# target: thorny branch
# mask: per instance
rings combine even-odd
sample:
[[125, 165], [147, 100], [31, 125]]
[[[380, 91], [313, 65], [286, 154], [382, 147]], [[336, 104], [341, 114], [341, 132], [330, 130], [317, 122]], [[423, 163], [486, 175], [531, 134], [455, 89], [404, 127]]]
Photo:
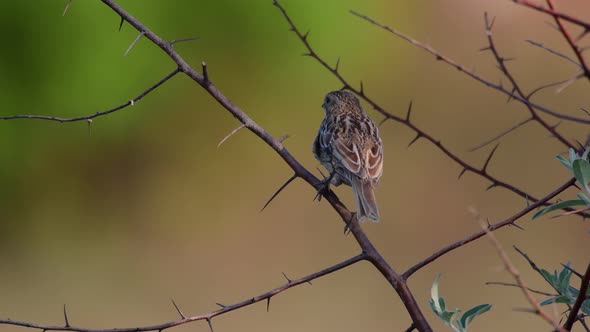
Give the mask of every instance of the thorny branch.
[[582, 278], [578, 296], [574, 304], [571, 309], [563, 328], [569, 331], [572, 329], [573, 325], [578, 319], [578, 313], [581, 307], [584, 302], [589, 299], [588, 295], [588, 289], [590, 281], [590, 264], [589, 264], [585, 273]]
[[539, 316], [553, 327], [553, 331], [565, 332], [566, 330], [560, 326], [558, 322], [547, 314], [543, 309], [539, 303], [534, 297], [522, 278], [520, 273], [512, 263], [502, 246], [491, 231], [487, 227], [483, 226], [483, 229], [493, 244], [498, 254], [502, 260], [507, 271], [511, 274], [518, 285], [523, 292], [527, 300], [534, 309], [536, 314]]
[[180, 319], [160, 324], [147, 326], [124, 328], [98, 329], [81, 327], [70, 325], [64, 306], [64, 313], [65, 325], [61, 326], [39, 324], [9, 319], [0, 319], [0, 324], [18, 326], [38, 329], [44, 331], [66, 331], [89, 332], [133, 332], [156, 331], [163, 331], [170, 328], [192, 322], [202, 320], [206, 320], [210, 325], [213, 318], [230, 312], [259, 302], [266, 301], [270, 304], [270, 299], [286, 290], [302, 284], [309, 283], [313, 280], [332, 273], [359, 262], [367, 259], [367, 255], [363, 253], [317, 272], [308, 275], [298, 279], [289, 280], [284, 284], [261, 294], [240, 302], [228, 305], [217, 304], [222, 308], [202, 314], [186, 317], [173, 300], [172, 302], [176, 310], [181, 317]]
[[[177, 67], [177, 71], [182, 72], [196, 82], [211, 95], [214, 99], [252, 132], [261, 139], [278, 154], [299, 177], [318, 190], [322, 187], [321, 181], [310, 172], [295, 159], [283, 145], [279, 139], [275, 138], [253, 120], [243, 111], [214, 86], [210, 79], [210, 75], [204, 75], [199, 73], [187, 63], [173, 47], [173, 44], [161, 38], [112, 0], [101, 0], [109, 7], [144, 36], [161, 49], [173, 60]], [[355, 214], [348, 210], [335, 194], [330, 189], [323, 194], [325, 198], [336, 211], [347, 225], [363, 252], [363, 258], [370, 262], [386, 279], [398, 294], [417, 329], [422, 332], [428, 332], [432, 331], [415, 299], [403, 278], [398, 274], [394, 270], [374, 246], [359, 225]], [[211, 317], [204, 317], [209, 324], [211, 324]], [[29, 326], [25, 322], [18, 322], [23, 326]], [[279, 4], [275, 1], [275, 5]]]
[[134, 106], [139, 101], [180, 72], [180, 69], [177, 68], [162, 79], [141, 93], [136, 97], [120, 105], [105, 111], [97, 112], [90, 115], [68, 118], [39, 115], [22, 115], [0, 116], [0, 120], [25, 119], [37, 119], [53, 121], [64, 123], [64, 122], [91, 121], [95, 118], [119, 111], [130, 106]]
[[486, 230], [479, 231], [463, 239], [449, 245], [443, 248], [421, 261], [411, 267], [402, 274], [405, 279], [409, 278], [414, 273], [423, 267], [429, 264], [435, 260], [451, 251], [467, 244], [485, 235], [487, 231], [491, 232], [503, 227], [514, 224], [518, 219], [542, 205], [568, 188], [575, 184], [575, 178], [572, 178], [555, 190], [533, 204], [529, 205], [524, 209], [513, 215], [503, 220], [488, 226]]
[[488, 48], [492, 53], [497, 63], [499, 68], [506, 78], [509, 80], [513, 87], [513, 93], [517, 93], [522, 98], [526, 101], [524, 104], [530, 112], [530, 118], [538, 123], [554, 137], [568, 147], [573, 148], [575, 147], [561, 135], [557, 131], [555, 127], [550, 125], [539, 116], [535, 109], [531, 106], [531, 102], [528, 96], [524, 92], [506, 66], [507, 59], [501, 56], [494, 42], [492, 35], [492, 26], [489, 22], [487, 12], [484, 16], [486, 34], [488, 42]]
[[[173, 303], [181, 319], [157, 325], [136, 328], [94, 329], [71, 326], [64, 307], [65, 326], [49, 326], [7, 319], [0, 319], [0, 324], [13, 325], [45, 330], [95, 332], [100, 331], [161, 331], [171, 327], [198, 320], [206, 320], [211, 330], [213, 317], [265, 300], [269, 306], [271, 297], [285, 290], [346, 267], [363, 260], [369, 261], [388, 281], [398, 294], [412, 319], [412, 324], [408, 330], [432, 331], [406, 283], [406, 279], [416, 271], [445, 254], [501, 227], [512, 225], [520, 218], [537, 207], [548, 204], [551, 199], [575, 183], [575, 179], [571, 179], [558, 188], [541, 199], [536, 199], [523, 191], [488, 174], [487, 168], [495, 150], [492, 151], [481, 168], [470, 165], [451, 152], [438, 141], [410, 121], [410, 109], [406, 117], [402, 118], [386, 111], [366, 95], [361, 81], [360, 91], [354, 88], [338, 73], [339, 60], [335, 67], [331, 67], [314, 52], [307, 40], [308, 35], [300, 33], [280, 4], [275, 0], [273, 4], [279, 8], [293, 30], [308, 50], [308, 55], [314, 58], [339, 79], [346, 88], [358, 94], [388, 119], [401, 123], [415, 131], [417, 136], [412, 143], [420, 138], [425, 138], [436, 146], [447, 156], [463, 167], [460, 176], [469, 171], [478, 174], [492, 182], [490, 188], [496, 186], [503, 187], [535, 202], [507, 219], [488, 226], [483, 230], [444, 248], [412, 267], [402, 274], [396, 273], [373, 245], [359, 225], [355, 215], [347, 209], [335, 194], [330, 190], [322, 194], [346, 224], [362, 249], [362, 253], [343, 262], [296, 280], [287, 279], [287, 283], [265, 293], [244, 301], [230, 305], [220, 305], [221, 309], [194, 316], [186, 317], [177, 305]], [[191, 78], [210, 94], [214, 99], [242, 123], [239, 128], [245, 127], [260, 138], [276, 152], [294, 172], [287, 184], [295, 179], [300, 178], [315, 188], [320, 190], [321, 182], [294, 158], [282, 144], [281, 140], [272, 136], [255, 122], [244, 112], [217, 89], [210, 80], [206, 65], [202, 63], [203, 74], [200, 74], [185, 61], [173, 48], [174, 41], [165, 41], [124, 10], [112, 0], [100, 0], [121, 17], [121, 24], [126, 21], [140, 33], [128, 49], [127, 53], [140, 38], [144, 36], [160, 48], [173, 60], [177, 67], [174, 71], [132, 100], [115, 108], [83, 117], [69, 118], [61, 118], [37, 115], [19, 115], [0, 118], [5, 120], [21, 118], [40, 119], [62, 122], [83, 121], [114, 112], [132, 105], [177, 74], [181, 72]], [[537, 121], [536, 111], [547, 113], [559, 118], [589, 124], [590, 120], [578, 118], [558, 113], [539, 105], [532, 103], [527, 96], [517, 90], [517, 86], [512, 79], [515, 90], [509, 91], [478, 76], [429, 47], [359, 14], [354, 13], [422, 48], [476, 80], [505, 94], [527, 106], [531, 112], [531, 119]], [[568, 141], [555, 132], [557, 137], [564, 145], [571, 146]], [[501, 66], [504, 60], [494, 51], [497, 60]], [[523, 291], [528, 292], [518, 279], [517, 280]], [[589, 276], [582, 281], [587, 285]], [[503, 73], [510, 78], [507, 70]]]
[[[590, 81], [590, 70], [588, 67], [580, 49], [569, 32], [563, 24], [560, 18], [556, 15], [552, 15], [557, 25], [559, 30], [576, 56], [579, 62], [579, 64], [583, 71], [584, 76]], [[548, 5], [551, 10], [555, 10], [552, 0], [546, 0]], [[586, 29], [583, 34], [587, 33]]]
[[[367, 102], [377, 111], [386, 117], [383, 121], [392, 120], [406, 126], [415, 132], [416, 136], [410, 143], [410, 145], [422, 137], [433, 144], [447, 156], [462, 167], [459, 177], [460, 178], [467, 172], [471, 172], [485, 178], [491, 182], [487, 189], [498, 187], [505, 188], [530, 201], [539, 201], [536, 197], [511, 184], [501, 180], [489, 174], [486, 167], [477, 167], [467, 162], [451, 151], [437, 139], [413, 123], [410, 118], [411, 112], [411, 105], [408, 110], [407, 115], [403, 118], [387, 111], [365, 93], [364, 89], [356, 89], [342, 76], [338, 70], [339, 60], [334, 67], [333, 67], [326, 62], [312, 47], [308, 40], [308, 34], [303, 34], [297, 27], [282, 6], [277, 5], [293, 31], [306, 48], [307, 52], [305, 55], [312, 57], [339, 80], [344, 86], [344, 88], [354, 92]], [[395, 34], [426, 50], [444, 61], [482, 82], [493, 84], [476, 76], [451, 60], [435, 51], [431, 48], [390, 28], [386, 27]], [[492, 154], [488, 155], [486, 164], [488, 164]], [[360, 16], [373, 22], [373, 20], [364, 16]], [[545, 202], [544, 205], [549, 205], [551, 202]], [[588, 216], [582, 212], [581, 216]], [[567, 211], [573, 210], [568, 208]]]
[[536, 103], [530, 102], [520, 96], [515, 94], [510, 90], [505, 88], [500, 84], [496, 84], [478, 75], [464, 66], [456, 62], [450, 58], [440, 53], [431, 47], [396, 30], [378, 22], [367, 16], [351, 10], [352, 14], [373, 24], [403, 39], [417, 47], [422, 49], [431, 54], [438, 60], [444, 62], [477, 81], [508, 96], [509, 97], [518, 101], [537, 110], [551, 115], [557, 118], [569, 121], [580, 123], [590, 124], [590, 120], [563, 114]]

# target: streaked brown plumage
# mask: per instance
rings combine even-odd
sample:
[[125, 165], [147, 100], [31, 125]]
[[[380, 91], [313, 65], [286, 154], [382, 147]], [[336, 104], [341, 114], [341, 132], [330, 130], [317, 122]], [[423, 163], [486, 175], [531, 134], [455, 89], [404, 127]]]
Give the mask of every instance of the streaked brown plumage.
[[361, 221], [368, 219], [374, 222], [379, 221], [379, 212], [374, 193], [374, 189], [378, 183], [383, 171], [383, 147], [377, 125], [367, 115], [356, 96], [350, 91], [340, 91], [328, 92], [321, 107], [325, 109], [325, 117], [322, 122], [312, 148], [315, 156], [331, 174], [331, 183], [337, 186], [343, 183], [352, 186], [357, 210], [357, 218]]

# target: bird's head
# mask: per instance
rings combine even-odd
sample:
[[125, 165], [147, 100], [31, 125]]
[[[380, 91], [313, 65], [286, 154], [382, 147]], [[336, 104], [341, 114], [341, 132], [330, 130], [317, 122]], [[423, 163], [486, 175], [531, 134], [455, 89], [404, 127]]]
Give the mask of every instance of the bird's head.
[[326, 111], [326, 116], [335, 115], [343, 113], [362, 113], [364, 112], [360, 103], [357, 97], [351, 92], [343, 90], [336, 90], [328, 93], [325, 98], [322, 107]]

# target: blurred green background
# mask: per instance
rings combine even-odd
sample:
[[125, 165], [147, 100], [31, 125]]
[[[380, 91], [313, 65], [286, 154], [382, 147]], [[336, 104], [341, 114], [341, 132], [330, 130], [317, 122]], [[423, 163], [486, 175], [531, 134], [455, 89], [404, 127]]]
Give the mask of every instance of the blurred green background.
[[[85, 122], [64, 124], [34, 120], [0, 121], [0, 261], [0, 316], [37, 322], [62, 324], [61, 305], [67, 304], [71, 324], [96, 327], [117, 327], [153, 324], [178, 318], [169, 298], [173, 298], [187, 315], [215, 310], [215, 302], [234, 303], [284, 283], [281, 272], [297, 278], [358, 254], [354, 238], [342, 236], [342, 223], [326, 202], [313, 202], [314, 189], [300, 181], [293, 182], [263, 213], [258, 212], [268, 198], [292, 173], [274, 152], [248, 131], [241, 131], [217, 149], [218, 141], [240, 124], [188, 78], [179, 75], [131, 108], [95, 120], [90, 128]], [[392, 113], [403, 115], [410, 100], [414, 101], [413, 121], [469, 161], [481, 166], [491, 147], [469, 154], [468, 149], [528, 116], [526, 108], [475, 82], [410, 45], [347, 13], [350, 8], [366, 14], [425, 42], [495, 82], [501, 79], [490, 53], [477, 51], [486, 44], [483, 19], [484, 10], [496, 17], [495, 38], [503, 55], [517, 58], [508, 64], [527, 92], [544, 83], [573, 76], [574, 66], [524, 42], [531, 38], [570, 55], [564, 40], [546, 23], [549, 18], [506, 1], [462, 0], [401, 2], [348, 0], [283, 0], [283, 4], [302, 31], [310, 30], [310, 43], [331, 64], [341, 55], [340, 70], [352, 82], [363, 80], [366, 92]], [[118, 3], [166, 40], [200, 35], [201, 40], [175, 45], [187, 61], [200, 70], [201, 61], [207, 62], [211, 79], [224, 93], [274, 136], [291, 135], [284, 145], [311, 171], [318, 166], [309, 149], [322, 117], [320, 105], [324, 94], [342, 86], [311, 58], [301, 56], [304, 50], [270, 0], [241, 1], [123, 0]], [[158, 48], [143, 38], [126, 57], [122, 55], [138, 33], [127, 24], [117, 33], [119, 17], [99, 1], [74, 0], [65, 17], [61, 16], [66, 0], [0, 1], [0, 85], [1, 115], [29, 113], [69, 117], [94, 113], [127, 101], [166, 75], [175, 66]], [[480, 229], [467, 209], [473, 207], [493, 222], [511, 215], [526, 205], [524, 200], [501, 188], [485, 192], [488, 182], [470, 173], [457, 182], [459, 168], [431, 144], [421, 140], [407, 150], [414, 133], [390, 121], [382, 126], [386, 162], [385, 173], [377, 193], [382, 215], [381, 223], [362, 226], [394, 268], [400, 272], [438, 249]], [[216, 331], [401, 331], [411, 323], [393, 289], [365, 262], [274, 297], [268, 314], [263, 302], [213, 320]], [[466, 307], [491, 302], [495, 308], [474, 323], [473, 330], [488, 331], [547, 328], [539, 318], [512, 309], [529, 306], [518, 290], [484, 285], [486, 281], [512, 281], [488, 241], [483, 239], [459, 249], [416, 273], [408, 283], [436, 331], [446, 329], [428, 308], [429, 289], [436, 273], [442, 272], [441, 292], [451, 306]], [[489, 169], [492, 174], [540, 197], [566, 180], [569, 174], [552, 157], [566, 150], [534, 123], [504, 138]], [[576, 217], [531, 221], [528, 215], [520, 223], [527, 231], [509, 227], [496, 232], [506, 249], [515, 243], [546, 269], [571, 259], [573, 267], [583, 271], [589, 259], [588, 222]], [[562, 112], [584, 116], [577, 108], [588, 106], [588, 82], [580, 81], [559, 94], [549, 89], [535, 99]], [[531, 287], [549, 289], [512, 250], [508, 252]], [[565, 123], [558, 128], [567, 138], [584, 140], [588, 128]], [[570, 0], [562, 9], [590, 20], [589, 4]], [[180, 326], [173, 331], [209, 331], [205, 322]], [[352, 207], [350, 187], [336, 191]], [[0, 331], [23, 330], [1, 325]], [[382, 118], [370, 109], [369, 113], [378, 121]]]

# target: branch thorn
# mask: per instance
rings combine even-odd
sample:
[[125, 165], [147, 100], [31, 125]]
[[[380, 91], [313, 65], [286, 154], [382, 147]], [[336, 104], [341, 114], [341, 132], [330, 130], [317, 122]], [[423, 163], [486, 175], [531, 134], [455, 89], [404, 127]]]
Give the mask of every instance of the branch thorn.
[[65, 16], [72, 2], [72, 0], [68, 0], [68, 2], [67, 2], [63, 12], [62, 16]]
[[407, 112], [406, 119], [405, 119], [407, 123], [410, 123], [410, 117], [412, 110], [413, 101], [411, 100], [409, 104]]
[[484, 164], [484, 165], [481, 170], [483, 172], [481, 173], [487, 174], [487, 168], [494, 154], [499, 146], [499, 142], [492, 150]]
[[246, 126], [245, 124], [242, 124], [233, 130], [227, 135], [218, 143], [217, 148], [218, 148], [230, 137]]
[[463, 168], [458, 177], [458, 180], [461, 179], [462, 176], [467, 172], [467, 168]]
[[279, 193], [283, 190], [294, 180], [299, 176], [295, 173], [273, 194], [260, 211], [261, 212], [277, 197]]
[[211, 318], [207, 317], [209, 318], [206, 318], [206, 320], [209, 326], [211, 332], [214, 332], [212, 324]]
[[267, 307], [266, 305], [267, 312], [269, 312], [269, 308], [271, 299], [271, 297], [270, 295], [267, 299]]
[[418, 139], [422, 137], [422, 134], [421, 133], [417, 133], [417, 134], [413, 140], [409, 143], [407, 147], [409, 148], [411, 145], [415, 143]]
[[122, 28], [125, 21], [125, 19], [122, 15], [120, 18], [120, 21], [118, 31], [120, 32]]
[[173, 299], [171, 299], [171, 301], [178, 313], [182, 319], [186, 319], [186, 317], [180, 309]]
[[206, 82], [209, 82], [209, 79], [207, 66], [205, 61], [202, 61], [202, 66], [203, 76]]
[[338, 72], [340, 61], [340, 57], [338, 57], [337, 60], [334, 70], [336, 72]]
[[69, 322], [66, 308], [66, 304], [64, 304], [63, 307], [63, 312], [65, 323], [65, 327], [70, 327], [70, 326]]
[[283, 272], [281, 272], [286, 280], [287, 280], [288, 284], [289, 284], [293, 281]]
[[135, 39], [129, 46], [124, 54], [124, 56], [128, 56], [127, 55], [131, 50], [134, 46], [140, 39], [145, 33], [144, 31], [141, 31], [137, 37]]

